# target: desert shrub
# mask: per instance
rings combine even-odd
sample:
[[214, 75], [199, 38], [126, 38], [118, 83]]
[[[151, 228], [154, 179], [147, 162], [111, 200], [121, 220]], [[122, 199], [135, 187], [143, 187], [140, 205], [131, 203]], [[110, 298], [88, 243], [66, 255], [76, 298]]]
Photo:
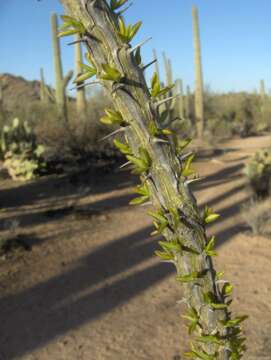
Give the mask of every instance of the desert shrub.
[[99, 141], [109, 132], [114, 130], [113, 126], [107, 129], [101, 124], [100, 119], [104, 114], [104, 108], [110, 108], [112, 106], [110, 101], [103, 91], [98, 89], [87, 99], [87, 105], [86, 114], [82, 115], [78, 114], [76, 108], [76, 104], [74, 100], [69, 101], [68, 106], [68, 123], [58, 121], [53, 112], [48, 112], [48, 119], [40, 107], [39, 111], [41, 120], [36, 120], [35, 130], [39, 143], [46, 145], [46, 162], [61, 170], [65, 164], [65, 168], [76, 166], [81, 163], [86, 165], [95, 163], [101, 159], [118, 159], [119, 155], [112, 143], [112, 139], [110, 138], [103, 141]]
[[243, 218], [246, 223], [251, 229], [254, 235], [271, 235], [271, 225], [270, 221], [271, 217], [271, 199], [266, 200], [262, 201], [254, 200], [250, 200], [247, 204], [243, 205], [241, 213]]
[[270, 129], [271, 119], [271, 103], [268, 98], [263, 108], [260, 97], [257, 95], [245, 93], [239, 93], [217, 94], [213, 93], [207, 89], [204, 94], [204, 104], [206, 124], [206, 133], [208, 137], [228, 138], [235, 136], [245, 137], [258, 134], [269, 129]]
[[271, 151], [269, 148], [264, 150], [260, 150], [255, 153], [248, 162], [245, 167], [244, 172], [247, 177], [248, 183], [256, 197], [265, 197], [271, 194]]
[[271, 102], [269, 98], [266, 98], [262, 105], [261, 106], [260, 115], [258, 120], [256, 123], [256, 132], [259, 133], [265, 132], [271, 130]]
[[15, 118], [10, 125], [5, 125], [3, 128], [1, 138], [1, 151], [4, 160], [3, 167], [6, 168], [9, 174], [13, 179], [20, 180], [28, 180], [37, 177], [45, 167], [45, 164], [43, 160], [44, 147], [41, 145], [36, 143], [36, 137], [27, 121], [21, 121], [17, 118]]

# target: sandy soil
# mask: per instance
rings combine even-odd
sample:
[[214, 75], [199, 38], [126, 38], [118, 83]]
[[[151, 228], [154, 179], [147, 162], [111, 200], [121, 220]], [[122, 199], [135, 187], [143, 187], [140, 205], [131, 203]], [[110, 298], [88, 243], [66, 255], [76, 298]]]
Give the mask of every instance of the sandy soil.
[[[174, 267], [162, 263], [152, 254], [157, 247], [157, 239], [149, 236], [152, 228], [150, 219], [146, 215], [146, 207], [129, 207], [128, 202], [132, 198], [131, 189], [137, 181], [125, 172], [117, 171], [106, 175], [100, 172], [69, 176], [54, 176], [23, 184], [4, 179], [0, 183], [1, 208], [0, 215], [1, 238], [14, 237], [20, 242], [16, 250], [1, 256], [0, 263], [0, 360], [22, 359], [27, 360], [180, 360], [182, 352], [187, 349], [187, 332], [181, 314], [184, 308], [176, 302], [182, 297], [182, 289], [175, 279]], [[233, 140], [220, 146], [228, 151], [218, 151], [217, 155], [200, 157], [196, 165], [200, 174], [207, 178], [195, 187], [198, 203], [202, 206], [207, 203], [222, 215], [221, 220], [209, 227], [209, 232], [217, 235], [219, 255], [215, 261], [217, 269], [225, 270], [226, 278], [235, 284], [233, 310], [250, 315], [244, 326], [247, 339], [248, 351], [244, 358], [248, 360], [271, 360], [271, 279], [270, 275], [271, 239], [251, 236], [240, 214], [240, 207], [249, 198], [242, 174], [243, 165], [249, 155], [258, 148], [270, 145], [271, 137], [259, 137], [240, 140]]]

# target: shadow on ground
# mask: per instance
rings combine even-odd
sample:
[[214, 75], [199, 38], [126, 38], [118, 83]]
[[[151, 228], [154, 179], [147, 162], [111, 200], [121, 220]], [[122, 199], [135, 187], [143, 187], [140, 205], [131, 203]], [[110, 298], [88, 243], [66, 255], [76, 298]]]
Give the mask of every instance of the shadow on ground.
[[[175, 272], [174, 268], [168, 264], [158, 263], [148, 266], [141, 270], [133, 271], [133, 267], [152, 257], [154, 252], [157, 248], [157, 238], [149, 237], [152, 227], [146, 227], [136, 232], [115, 240], [96, 249], [80, 259], [74, 268], [37, 285], [9, 296], [5, 296], [0, 299], [1, 319], [1, 325], [4, 330], [1, 336], [1, 350], [6, 359], [12, 360], [48, 343], [60, 335], [95, 319], [109, 312]], [[200, 192], [211, 184], [231, 181], [233, 177], [238, 177], [242, 165], [233, 165], [227, 169], [219, 171], [205, 180], [203, 184], [196, 187]], [[11, 206], [15, 206], [20, 194], [27, 192], [31, 193], [32, 197], [26, 199], [19, 204], [34, 204], [37, 199], [34, 195], [40, 193], [35, 184], [28, 184], [17, 189], [17, 195], [13, 194], [8, 190], [4, 190], [4, 204], [11, 198]], [[93, 207], [110, 210], [125, 206], [130, 198], [127, 194], [119, 197], [103, 200], [92, 205]], [[216, 234], [218, 238], [218, 245], [222, 245], [234, 235], [244, 230], [242, 223], [238, 223], [224, 229]], [[21, 215], [20, 223], [27, 228], [33, 222], [54, 221], [43, 212], [36, 214], [28, 213]], [[245, 199], [220, 210], [222, 217], [222, 222], [238, 213]], [[219, 202], [241, 191], [244, 186], [238, 185], [227, 192], [216, 196], [209, 205], [214, 206]], [[126, 175], [119, 183], [119, 187], [133, 184]], [[132, 270], [127, 276], [117, 280], [113, 278], [127, 270]], [[52, 186], [61, 186], [61, 181], [53, 181], [44, 192], [49, 192]], [[112, 189], [114, 182], [109, 180], [108, 189]], [[63, 212], [63, 217], [71, 214]]]

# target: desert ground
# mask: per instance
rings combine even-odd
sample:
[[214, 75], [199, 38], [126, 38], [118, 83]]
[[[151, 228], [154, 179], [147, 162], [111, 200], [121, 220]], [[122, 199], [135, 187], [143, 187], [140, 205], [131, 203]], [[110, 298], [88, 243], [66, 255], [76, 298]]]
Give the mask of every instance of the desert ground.
[[[100, 168], [66, 175], [52, 175], [33, 181], [22, 183], [12, 181], [2, 174], [0, 184], [1, 207], [0, 218], [1, 239], [9, 239], [9, 246], [0, 258], [0, 320], [1, 325], [0, 348], [0, 360], [7, 360], [180, 360], [184, 351], [188, 349], [188, 339], [185, 321], [182, 317], [184, 305], [178, 302], [182, 297], [182, 287], [175, 279], [175, 270], [172, 265], [160, 261], [153, 253], [158, 247], [158, 238], [149, 236], [152, 230], [151, 219], [146, 215], [147, 207], [127, 205], [133, 197], [132, 188], [137, 182], [136, 178], [116, 166], [111, 169]], [[270, 145], [271, 137], [266, 136], [232, 140], [222, 144], [214, 151], [199, 150], [196, 165], [197, 171], [205, 178], [193, 187], [200, 206], [207, 204], [221, 215], [221, 219], [208, 227], [208, 233], [216, 235], [218, 256], [215, 260], [216, 269], [225, 271], [225, 278], [234, 284], [234, 301], [231, 307], [235, 313], [250, 315], [244, 326], [248, 349], [244, 360], [271, 360], [271, 279], [270, 275], [271, 239], [252, 235], [240, 212], [242, 206], [250, 197], [242, 171], [245, 163], [255, 150]]]

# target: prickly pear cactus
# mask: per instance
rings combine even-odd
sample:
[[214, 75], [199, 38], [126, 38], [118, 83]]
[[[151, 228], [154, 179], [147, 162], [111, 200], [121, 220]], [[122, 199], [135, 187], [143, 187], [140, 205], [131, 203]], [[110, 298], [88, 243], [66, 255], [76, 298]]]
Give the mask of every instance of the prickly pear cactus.
[[214, 270], [212, 258], [216, 253], [214, 249], [215, 237], [208, 237], [206, 233], [206, 225], [219, 217], [207, 206], [202, 214], [190, 189], [191, 183], [198, 180], [192, 165], [194, 154], [185, 151], [190, 140], [180, 138], [163, 126], [167, 113], [161, 112], [161, 105], [171, 101], [172, 97], [163, 98], [166, 93], [170, 93], [171, 86], [162, 87], [156, 72], [152, 77], [150, 89], [144, 78], [144, 66], [139, 52], [144, 41], [134, 47], [130, 44], [141, 26], [141, 22], [131, 25], [125, 24], [122, 5], [127, 5], [127, 0], [111, 0], [109, 4], [106, 0], [61, 0], [69, 15], [63, 16], [64, 23], [61, 28], [66, 30], [62, 35], [79, 34], [88, 51], [88, 63], [84, 75], [89, 78], [96, 76], [96, 80], [85, 84], [86, 86], [99, 82], [112, 96], [114, 108], [106, 109], [102, 122], [105, 124], [118, 126], [118, 130], [113, 133], [115, 146], [128, 158], [126, 165], [131, 167], [133, 173], [139, 176], [140, 183], [135, 190], [137, 195], [131, 204], [140, 204], [151, 201], [155, 209], [149, 213], [155, 228], [153, 234], [163, 234], [164, 240], [159, 243], [162, 249], [155, 252], [162, 261], [173, 263], [177, 272], [176, 281], [182, 285], [183, 293], [183, 301], [187, 307], [186, 319], [191, 339], [191, 350], [185, 354], [191, 359], [215, 360], [241, 359], [245, 347], [240, 325], [246, 316], [233, 317], [229, 309], [231, 301], [232, 285], [227, 281], [221, 280], [221, 274]]
[[253, 191], [257, 197], [265, 197], [271, 194], [271, 149], [266, 149], [262, 150], [256, 152], [246, 165], [244, 172], [248, 179], [248, 181]]
[[22, 122], [17, 118], [15, 118], [10, 126], [4, 125], [1, 138], [1, 150], [4, 162], [2, 167], [6, 168], [10, 176], [15, 180], [29, 180], [38, 176], [41, 169], [43, 169], [45, 166], [42, 156], [45, 150], [43, 146], [36, 144], [35, 136], [27, 121]]

